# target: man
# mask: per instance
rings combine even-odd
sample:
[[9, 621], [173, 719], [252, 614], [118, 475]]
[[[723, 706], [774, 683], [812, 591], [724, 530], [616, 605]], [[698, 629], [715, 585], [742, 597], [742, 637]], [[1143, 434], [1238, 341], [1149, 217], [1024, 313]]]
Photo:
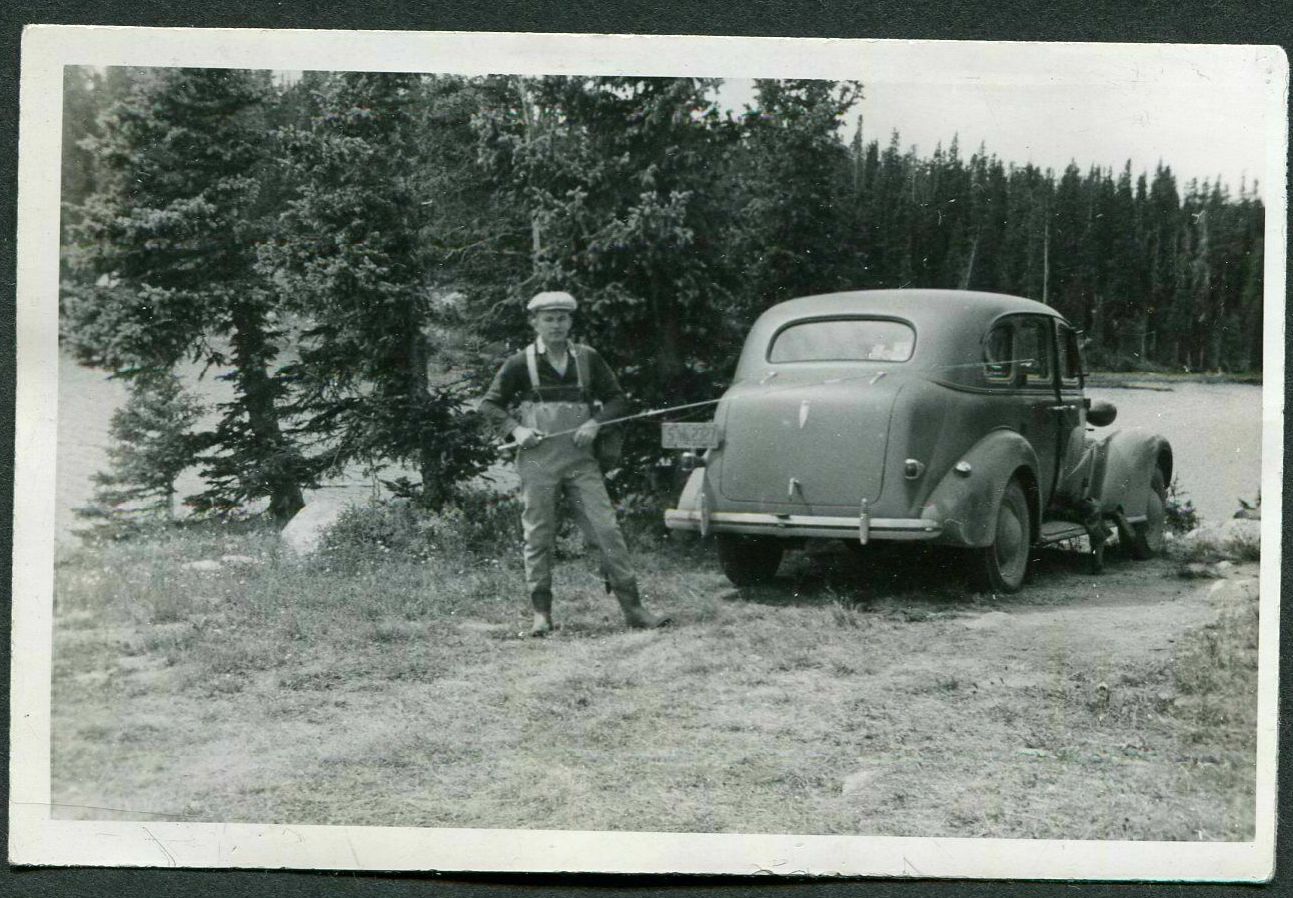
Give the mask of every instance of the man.
[[[517, 445], [517, 466], [522, 489], [525, 575], [533, 613], [532, 636], [546, 636], [552, 629], [552, 553], [556, 532], [556, 503], [559, 490], [565, 493], [586, 539], [600, 551], [602, 572], [619, 601], [628, 626], [650, 629], [668, 624], [670, 619], [652, 614], [643, 607], [625, 541], [619, 530], [593, 448], [601, 422], [622, 416], [626, 401], [614, 375], [596, 350], [568, 341], [576, 301], [568, 292], [552, 291], [537, 294], [526, 306], [537, 338], [530, 347], [511, 356], [497, 373], [480, 404], [481, 413]], [[594, 414], [592, 402], [602, 403]]]

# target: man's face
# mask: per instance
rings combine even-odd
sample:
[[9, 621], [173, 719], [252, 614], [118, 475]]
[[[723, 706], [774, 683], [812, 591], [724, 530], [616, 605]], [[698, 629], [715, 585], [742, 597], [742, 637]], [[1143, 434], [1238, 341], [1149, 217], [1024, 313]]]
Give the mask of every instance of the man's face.
[[532, 324], [537, 334], [545, 344], [561, 348], [566, 343], [572, 323], [572, 317], [570, 312], [563, 310], [543, 310], [534, 314], [532, 318]]

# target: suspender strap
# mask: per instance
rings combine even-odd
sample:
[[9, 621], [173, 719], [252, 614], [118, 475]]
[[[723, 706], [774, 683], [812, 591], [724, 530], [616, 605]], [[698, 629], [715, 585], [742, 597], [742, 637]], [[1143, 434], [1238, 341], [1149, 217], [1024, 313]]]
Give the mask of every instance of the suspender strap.
[[537, 350], [535, 344], [531, 342], [526, 349], [526, 359], [531, 388], [535, 395], [536, 399], [541, 399], [541, 395], [539, 392], [539, 377], [537, 363]]
[[572, 344], [571, 348], [576, 368], [578, 386], [585, 401], [587, 401], [588, 391], [586, 372], [587, 359], [586, 354], [589, 347], [579, 344]]
[[[571, 343], [569, 349], [575, 365], [578, 385], [583, 401], [588, 401], [588, 378], [587, 371], [589, 346]], [[535, 343], [531, 343], [526, 348], [525, 352], [528, 374], [532, 391], [537, 401], [542, 401], [537, 361], [537, 348]]]

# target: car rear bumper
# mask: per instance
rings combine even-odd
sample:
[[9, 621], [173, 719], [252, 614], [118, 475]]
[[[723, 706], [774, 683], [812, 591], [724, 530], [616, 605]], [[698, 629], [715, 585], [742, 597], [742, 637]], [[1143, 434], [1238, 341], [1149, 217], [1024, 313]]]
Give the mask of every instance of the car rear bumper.
[[824, 516], [734, 512], [711, 512], [704, 515], [698, 510], [668, 509], [665, 513], [665, 524], [668, 529], [772, 536], [785, 538], [810, 537], [856, 539], [863, 543], [871, 540], [924, 541], [938, 539], [942, 534], [942, 525], [937, 521], [922, 519], [873, 518], [866, 516], [832, 517]]

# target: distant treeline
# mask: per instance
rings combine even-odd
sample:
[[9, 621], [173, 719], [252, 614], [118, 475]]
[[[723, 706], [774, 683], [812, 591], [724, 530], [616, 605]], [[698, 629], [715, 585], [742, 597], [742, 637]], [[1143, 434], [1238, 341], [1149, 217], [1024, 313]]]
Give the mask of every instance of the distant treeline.
[[922, 285], [981, 289], [1027, 296], [1050, 304], [1088, 333], [1090, 362], [1099, 367], [1240, 371], [1260, 371], [1262, 342], [1263, 206], [1254, 187], [1241, 184], [1236, 197], [1220, 182], [1188, 183], [1182, 196], [1170, 168], [1160, 163], [1152, 175], [1133, 174], [1129, 161], [1119, 173], [1095, 167], [1083, 174], [1072, 162], [1059, 177], [1031, 166], [1009, 166], [981, 150], [964, 161], [955, 142], [927, 158], [899, 152], [896, 135], [886, 148], [852, 145], [859, 200], [859, 255], [870, 263], [858, 278], [867, 286]]
[[[957, 287], [1015, 293], [1050, 303], [1089, 333], [1091, 362], [1099, 366], [1250, 371], [1261, 368], [1262, 206], [1254, 187], [1190, 182], [1182, 192], [1166, 164], [1149, 174], [1070, 166], [1062, 173], [1006, 163], [981, 149], [964, 159], [955, 139], [927, 156], [844, 130], [863, 88], [855, 82], [759, 80], [751, 107], [734, 113], [721, 107], [718, 81], [702, 79], [484, 77], [310, 72], [286, 77], [245, 70], [67, 68], [64, 101], [64, 287], [61, 300], [64, 343], [83, 361], [151, 385], [185, 358], [226, 369], [235, 391], [218, 427], [186, 441], [211, 488], [190, 500], [197, 508], [226, 509], [265, 495], [279, 517], [301, 506], [300, 487], [354, 461], [411, 463], [422, 481], [398, 485], [435, 506], [489, 462], [489, 450], [466, 405], [503, 353], [526, 340], [523, 300], [541, 288], [569, 289], [581, 299], [580, 333], [612, 360], [633, 398], [647, 405], [711, 398], [724, 383], [749, 323], [773, 302], [814, 292], [879, 287]], [[632, 458], [651, 459], [653, 432], [630, 432]]]

